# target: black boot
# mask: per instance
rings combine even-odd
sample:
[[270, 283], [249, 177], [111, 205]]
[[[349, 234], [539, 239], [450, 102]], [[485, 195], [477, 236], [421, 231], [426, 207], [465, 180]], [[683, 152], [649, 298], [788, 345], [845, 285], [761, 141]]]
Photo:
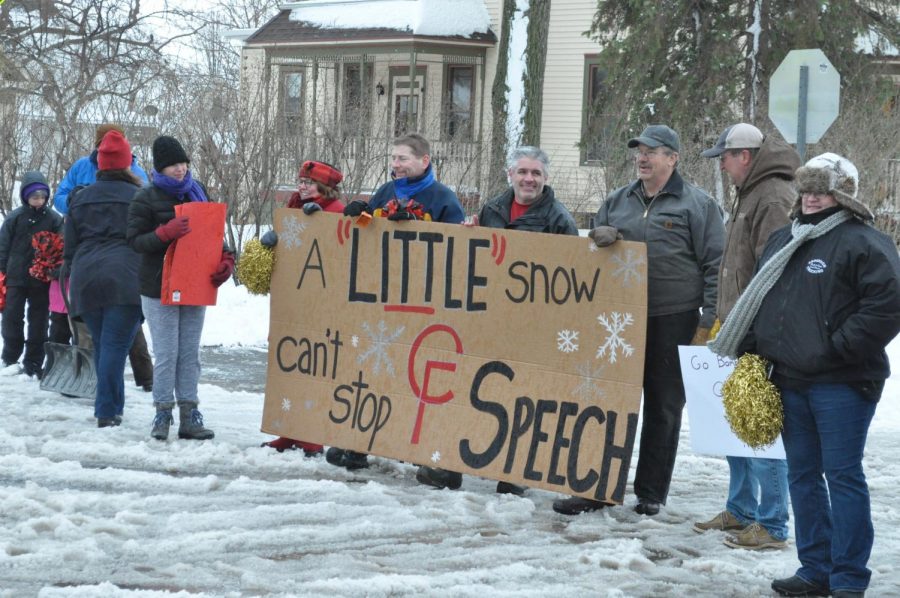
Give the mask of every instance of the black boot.
[[772, 589], [779, 594], [785, 596], [829, 596], [829, 589], [808, 581], [796, 575], [789, 578], [774, 580], [771, 585]]
[[458, 489], [461, 485], [462, 481], [462, 474], [437, 468], [432, 468], [425, 466], [420, 466], [416, 474], [416, 478], [419, 483], [440, 489], [447, 488], [454, 490]]
[[343, 467], [349, 470], [365, 469], [369, 466], [366, 454], [352, 451], [335, 447], [330, 447], [326, 453], [326, 461], [331, 464], [336, 466]]
[[552, 507], [555, 512], [566, 515], [578, 515], [582, 513], [595, 511], [601, 509], [606, 506], [605, 503], [587, 498], [579, 497], [570, 497], [570, 498], [554, 500]]

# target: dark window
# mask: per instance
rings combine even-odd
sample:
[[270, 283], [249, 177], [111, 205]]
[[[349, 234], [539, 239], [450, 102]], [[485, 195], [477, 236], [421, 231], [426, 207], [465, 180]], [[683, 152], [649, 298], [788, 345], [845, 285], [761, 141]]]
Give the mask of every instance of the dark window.
[[445, 129], [446, 137], [452, 139], [470, 139], [472, 135], [472, 119], [474, 68], [470, 66], [450, 66], [447, 71], [447, 85], [445, 99]]
[[610, 115], [604, 113], [602, 103], [602, 94], [604, 90], [605, 71], [598, 65], [587, 62], [585, 70], [584, 113], [582, 130], [583, 162], [594, 162], [601, 161], [606, 158], [610, 131], [613, 120]]
[[305, 78], [303, 70], [282, 72], [281, 78], [282, 116], [286, 132], [292, 134], [299, 134], [302, 130], [304, 105], [303, 107]]
[[372, 65], [367, 65], [364, 79], [362, 75], [363, 71], [359, 64], [349, 64], [344, 66], [343, 99], [343, 116], [342, 123], [345, 133], [363, 134], [366, 128], [370, 118], [371, 97], [374, 92], [373, 73]]
[[418, 101], [419, 99], [417, 95], [403, 95], [397, 94], [395, 102], [394, 136], [397, 137], [407, 133], [416, 131], [418, 111]]

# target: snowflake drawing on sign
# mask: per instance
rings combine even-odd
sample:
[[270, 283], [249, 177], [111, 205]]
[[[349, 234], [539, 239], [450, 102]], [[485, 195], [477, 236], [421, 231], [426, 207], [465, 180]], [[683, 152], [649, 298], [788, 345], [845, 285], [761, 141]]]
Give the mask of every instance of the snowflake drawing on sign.
[[636, 255], [632, 249], [626, 249], [624, 253], [624, 257], [620, 254], [614, 255], [612, 259], [618, 265], [613, 271], [613, 277], [621, 277], [623, 286], [627, 287], [631, 286], [632, 282], [638, 283], [643, 280], [643, 276], [640, 270], [640, 266], [644, 264], [646, 259], [641, 255]]
[[562, 330], [557, 333], [557, 342], [558, 350], [564, 353], [569, 353], [579, 350], [578, 340], [579, 331], [566, 330]]
[[282, 411], [287, 412], [291, 410], [291, 401], [287, 398], [282, 398], [282, 400], [281, 407]]
[[392, 332], [388, 332], [386, 323], [382, 319], [379, 323], [375, 331], [369, 326], [368, 322], [364, 322], [362, 326], [368, 338], [372, 344], [369, 348], [357, 357], [357, 361], [360, 365], [364, 363], [372, 356], [374, 363], [372, 367], [372, 374], [380, 374], [382, 366], [388, 374], [395, 375], [393, 364], [388, 353], [389, 345], [395, 341], [402, 333], [405, 329], [405, 326], [401, 326]]
[[354, 348], [359, 346], [359, 336], [357, 335], [352, 335], [351, 340], [351, 344]]
[[592, 239], [589, 244], [589, 251], [593, 253], [594, 252], [596, 252], [600, 249]]
[[441, 457], [441, 453], [438, 451], [434, 451], [431, 457], [432, 462], [437, 463], [440, 461]]
[[613, 312], [609, 317], [605, 314], [600, 314], [597, 318], [598, 322], [605, 328], [608, 335], [603, 344], [599, 346], [596, 356], [597, 359], [608, 357], [609, 363], [616, 363], [619, 353], [628, 358], [633, 354], [634, 349], [631, 345], [627, 343], [623, 337], [624, 329], [633, 323], [633, 316], [629, 313], [621, 314], [617, 312]]
[[311, 410], [313, 409], [315, 405], [315, 401], [311, 399], [307, 399], [304, 404], [306, 410]]
[[301, 222], [296, 216], [287, 216], [282, 220], [283, 230], [279, 236], [279, 243], [282, 243], [288, 249], [300, 247], [302, 243], [301, 234], [307, 226]]
[[277, 420], [273, 422], [272, 426], [275, 431], [280, 433], [283, 427], [283, 422], [282, 424], [281, 420]]
[[594, 370], [592, 362], [586, 362], [576, 366], [576, 372], [582, 378], [582, 382], [573, 390], [573, 395], [587, 402], [597, 401], [605, 396], [603, 390], [596, 384], [596, 379], [601, 377], [606, 365], [599, 365]]

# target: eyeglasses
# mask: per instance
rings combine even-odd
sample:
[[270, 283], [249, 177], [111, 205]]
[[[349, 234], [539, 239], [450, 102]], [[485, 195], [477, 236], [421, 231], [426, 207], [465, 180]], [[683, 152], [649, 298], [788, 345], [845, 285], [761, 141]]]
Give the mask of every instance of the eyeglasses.
[[632, 159], [647, 158], [651, 158], [658, 155], [666, 154], [666, 152], [662, 150], [655, 150], [645, 151], [637, 150], [633, 150], [629, 153]]
[[27, 200], [35, 199], [48, 199], [49, 196], [47, 192], [42, 190], [38, 190], [28, 195]]
[[315, 181], [308, 179], [303, 178], [298, 180], [298, 186], [310, 186], [315, 185]]

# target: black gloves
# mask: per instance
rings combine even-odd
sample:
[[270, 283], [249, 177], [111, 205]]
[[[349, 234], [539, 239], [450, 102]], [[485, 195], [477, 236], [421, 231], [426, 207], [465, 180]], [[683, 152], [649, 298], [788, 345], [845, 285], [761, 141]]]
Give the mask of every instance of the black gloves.
[[315, 202], [308, 202], [302, 206], [302, 210], [306, 215], [310, 215], [318, 211], [322, 210], [321, 206]]
[[277, 234], [274, 230], [270, 230], [263, 235], [260, 240], [260, 243], [264, 246], [268, 248], [274, 248], [278, 242], [278, 238]]
[[391, 221], [395, 221], [416, 220], [417, 218], [415, 214], [404, 209], [395, 212], [386, 218]]
[[348, 216], [355, 217], [359, 216], [364, 212], [369, 212], [368, 202], [361, 200], [354, 200], [345, 206], [343, 213], [344, 216]]

